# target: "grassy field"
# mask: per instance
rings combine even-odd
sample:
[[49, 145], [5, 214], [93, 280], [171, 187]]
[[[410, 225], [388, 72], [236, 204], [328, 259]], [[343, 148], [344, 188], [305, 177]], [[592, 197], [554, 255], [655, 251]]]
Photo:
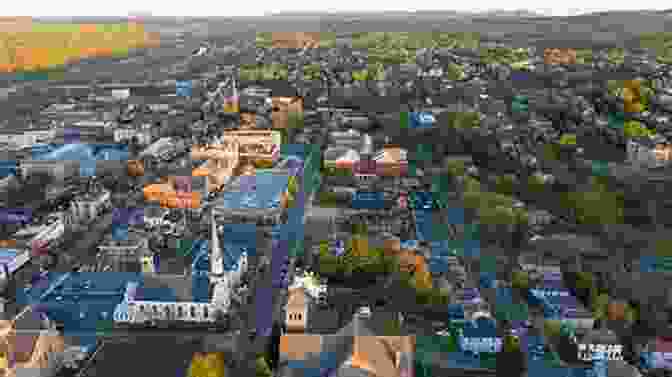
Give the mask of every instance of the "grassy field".
[[151, 45], [155, 43], [153, 36], [146, 32], [142, 25], [131, 23], [107, 24], [78, 24], [25, 22], [4, 22], [0, 21], [0, 72], [40, 72], [57, 68], [84, 58], [103, 56], [125, 56], [129, 50]]

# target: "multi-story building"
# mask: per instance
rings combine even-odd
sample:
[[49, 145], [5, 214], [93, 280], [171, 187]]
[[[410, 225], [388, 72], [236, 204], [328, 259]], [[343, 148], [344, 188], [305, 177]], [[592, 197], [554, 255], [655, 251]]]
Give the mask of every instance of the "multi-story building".
[[110, 203], [111, 193], [107, 190], [102, 190], [91, 193], [87, 193], [84, 195], [77, 198], [71, 202], [71, 214], [74, 221], [80, 224], [87, 224], [93, 221], [105, 211], [110, 208], [111, 202]]
[[73, 137], [75, 136], [85, 138], [85, 137], [94, 138], [101, 138], [109, 136], [115, 126], [114, 122], [95, 120], [82, 120], [80, 121], [76, 121], [65, 125], [65, 128], [62, 128], [57, 131], [57, 136], [66, 137]]
[[138, 272], [143, 270], [144, 257], [151, 254], [150, 252], [147, 238], [143, 235], [136, 232], [129, 231], [128, 236], [124, 239], [108, 239], [98, 246], [101, 258], [98, 262], [103, 265], [111, 267], [113, 271], [120, 272]]
[[5, 144], [17, 148], [29, 147], [37, 143], [43, 143], [51, 141], [56, 135], [55, 129], [48, 127], [28, 127], [30, 128], [12, 129], [4, 129], [0, 130], [0, 144]]
[[114, 141], [118, 143], [121, 142], [129, 142], [134, 139], [138, 141], [136, 142], [141, 145], [148, 145], [152, 143], [158, 136], [158, 129], [150, 124], [144, 124], [139, 127], [129, 126], [116, 128], [114, 131]]
[[[138, 285], [128, 287], [124, 300], [116, 307], [114, 317], [115, 323], [125, 325], [157, 325], [161, 323], [202, 324], [215, 324], [220, 321], [219, 316], [229, 314], [232, 292], [239, 285], [242, 275], [248, 270], [247, 249], [233, 247], [225, 241], [220, 240], [218, 226], [212, 217], [211, 222], [211, 237], [208, 250], [208, 243], [198, 243], [193, 265], [195, 274], [194, 279], [187, 279], [183, 276], [163, 277], [159, 274], [155, 276], [159, 282], [172, 288], [176, 292], [182, 292], [177, 297], [169, 299], [164, 296], [152, 296], [147, 294], [148, 289], [144, 288], [140, 290], [144, 296], [140, 297], [136, 296]], [[201, 278], [207, 278], [210, 282], [204, 286], [198, 284]], [[143, 279], [144, 286], [151, 279]], [[198, 291], [204, 288], [206, 292]]]

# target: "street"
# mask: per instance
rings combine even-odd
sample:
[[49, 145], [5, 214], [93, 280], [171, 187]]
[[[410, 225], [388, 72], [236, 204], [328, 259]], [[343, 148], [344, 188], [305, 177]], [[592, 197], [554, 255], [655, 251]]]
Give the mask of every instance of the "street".
[[106, 340], [103, 344], [103, 352], [99, 352], [92, 364], [84, 373], [82, 377], [99, 377], [127, 375], [134, 375], [144, 373], [150, 373], [150, 375], [184, 377], [194, 352], [202, 351], [202, 347], [199, 342], [170, 335], [165, 336], [155, 335], [140, 336], [135, 335], [131, 338], [118, 338]]

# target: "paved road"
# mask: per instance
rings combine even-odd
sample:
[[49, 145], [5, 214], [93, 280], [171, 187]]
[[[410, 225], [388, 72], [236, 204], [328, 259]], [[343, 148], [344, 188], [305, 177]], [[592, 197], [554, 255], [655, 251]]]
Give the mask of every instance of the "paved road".
[[103, 351], [98, 353], [90, 368], [81, 377], [98, 377], [148, 374], [153, 376], [172, 377], [182, 377], [186, 375], [186, 371], [191, 360], [193, 353], [201, 350], [201, 346], [196, 342], [191, 342], [191, 339], [174, 336], [165, 336], [150, 335], [146, 336], [134, 336], [130, 338], [119, 338], [103, 342]]

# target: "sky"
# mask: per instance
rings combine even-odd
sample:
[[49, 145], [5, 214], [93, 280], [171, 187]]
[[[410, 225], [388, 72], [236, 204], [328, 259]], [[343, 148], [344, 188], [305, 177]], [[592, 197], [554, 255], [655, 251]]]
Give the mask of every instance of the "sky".
[[102, 1], [79, 0], [41, 1], [5, 1], [0, 11], [0, 16], [8, 16], [27, 15], [39, 17], [50, 16], [62, 17], [73, 16], [125, 16], [131, 13], [150, 13], [157, 16], [259, 16], [266, 13], [308, 11], [312, 12], [325, 11], [378, 11], [382, 10], [397, 11], [430, 10], [482, 11], [491, 9], [508, 10], [527, 10], [546, 15], [565, 16], [589, 12], [612, 10], [623, 10], [652, 9], [659, 10], [672, 8], [669, 2], [654, 0], [643, 3], [607, 0], [595, 0], [588, 2], [584, 0], [547, 1], [533, 0], [510, 0], [505, 2], [490, 0], [464, 1], [426, 0], [421, 2], [422, 8], [412, 8], [408, 1], [386, 0], [377, 4], [369, 1], [354, 0], [320, 1], [292, 0], [288, 1], [268, 0], [243, 1], [207, 0], [174, 1], [158, 0], [124, 0]]

